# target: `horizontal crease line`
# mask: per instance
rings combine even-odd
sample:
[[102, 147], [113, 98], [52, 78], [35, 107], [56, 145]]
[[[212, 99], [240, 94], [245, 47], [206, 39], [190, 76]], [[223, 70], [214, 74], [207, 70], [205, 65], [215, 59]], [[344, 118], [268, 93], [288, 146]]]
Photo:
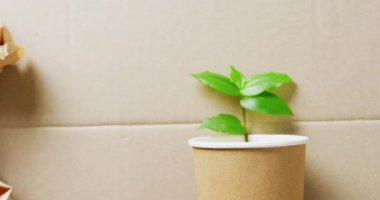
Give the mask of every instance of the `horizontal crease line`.
[[[7, 127], [0, 127], [0, 129], [11, 129], [44, 128], [72, 128], [93, 127], [97, 127], [118, 126], [129, 126], [133, 127], [144, 126], [163, 126], [184, 125], [198, 125], [202, 122], [198, 121], [200, 122], [179, 122], [157, 123], [136, 123], [114, 124], [109, 124], [105, 123], [101, 124], [89, 124], [67, 125], [49, 125], [29, 126]], [[281, 121], [260, 121], [258, 122], [265, 123], [279, 123], [283, 122], [296, 123], [326, 123], [343, 122], [341, 123], [350, 122], [380, 122], [380, 119], [334, 119], [332, 120], [303, 120]]]

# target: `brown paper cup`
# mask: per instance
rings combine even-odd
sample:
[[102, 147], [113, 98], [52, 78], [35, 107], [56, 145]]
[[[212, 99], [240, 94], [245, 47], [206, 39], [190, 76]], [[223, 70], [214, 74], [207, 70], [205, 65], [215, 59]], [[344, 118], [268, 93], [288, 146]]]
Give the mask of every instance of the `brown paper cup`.
[[198, 200], [303, 200], [304, 192], [305, 149], [308, 138], [302, 136], [280, 135], [251, 135], [249, 144], [238, 140], [242, 137], [207, 137], [195, 138], [189, 141], [190, 144], [193, 148], [198, 194]]

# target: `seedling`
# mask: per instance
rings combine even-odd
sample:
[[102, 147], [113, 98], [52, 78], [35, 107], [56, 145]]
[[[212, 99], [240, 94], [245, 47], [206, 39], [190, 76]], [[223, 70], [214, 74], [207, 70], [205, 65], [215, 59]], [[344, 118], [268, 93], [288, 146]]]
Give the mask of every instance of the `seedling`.
[[217, 132], [232, 134], [243, 135], [246, 142], [249, 142], [246, 112], [247, 110], [253, 112], [274, 115], [293, 115], [293, 113], [289, 106], [282, 99], [271, 92], [272, 90], [281, 86], [286, 83], [293, 81], [287, 74], [270, 72], [270, 73], [257, 74], [247, 78], [240, 72], [232, 66], [230, 68], [230, 77], [207, 71], [191, 75], [203, 84], [212, 88], [221, 93], [232, 96], [235, 96], [239, 98], [242, 111], [242, 121], [236, 116], [229, 114], [221, 114], [205, 119], [200, 126], [201, 129], [205, 128]]

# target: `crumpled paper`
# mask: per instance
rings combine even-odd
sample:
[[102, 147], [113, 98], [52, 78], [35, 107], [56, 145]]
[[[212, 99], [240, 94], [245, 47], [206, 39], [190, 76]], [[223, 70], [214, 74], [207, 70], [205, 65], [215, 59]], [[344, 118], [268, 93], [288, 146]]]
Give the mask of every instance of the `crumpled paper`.
[[16, 64], [15, 63], [22, 57], [23, 53], [23, 48], [14, 44], [12, 37], [8, 29], [4, 26], [0, 26], [0, 72], [1, 72], [4, 66]]
[[0, 181], [0, 200], [11, 200], [10, 198], [11, 190], [12, 192], [12, 187], [9, 186]]

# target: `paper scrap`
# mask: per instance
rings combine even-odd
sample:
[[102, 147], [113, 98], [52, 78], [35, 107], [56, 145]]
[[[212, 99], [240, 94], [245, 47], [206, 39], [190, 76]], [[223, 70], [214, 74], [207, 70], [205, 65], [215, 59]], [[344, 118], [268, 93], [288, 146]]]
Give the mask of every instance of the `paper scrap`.
[[11, 34], [8, 29], [4, 26], [0, 26], [0, 73], [2, 70], [4, 66], [16, 64], [18, 60], [22, 57], [23, 53], [23, 48], [15, 44], [14, 43]]
[[10, 200], [10, 196], [12, 189], [13, 188], [0, 181], [0, 200]]

